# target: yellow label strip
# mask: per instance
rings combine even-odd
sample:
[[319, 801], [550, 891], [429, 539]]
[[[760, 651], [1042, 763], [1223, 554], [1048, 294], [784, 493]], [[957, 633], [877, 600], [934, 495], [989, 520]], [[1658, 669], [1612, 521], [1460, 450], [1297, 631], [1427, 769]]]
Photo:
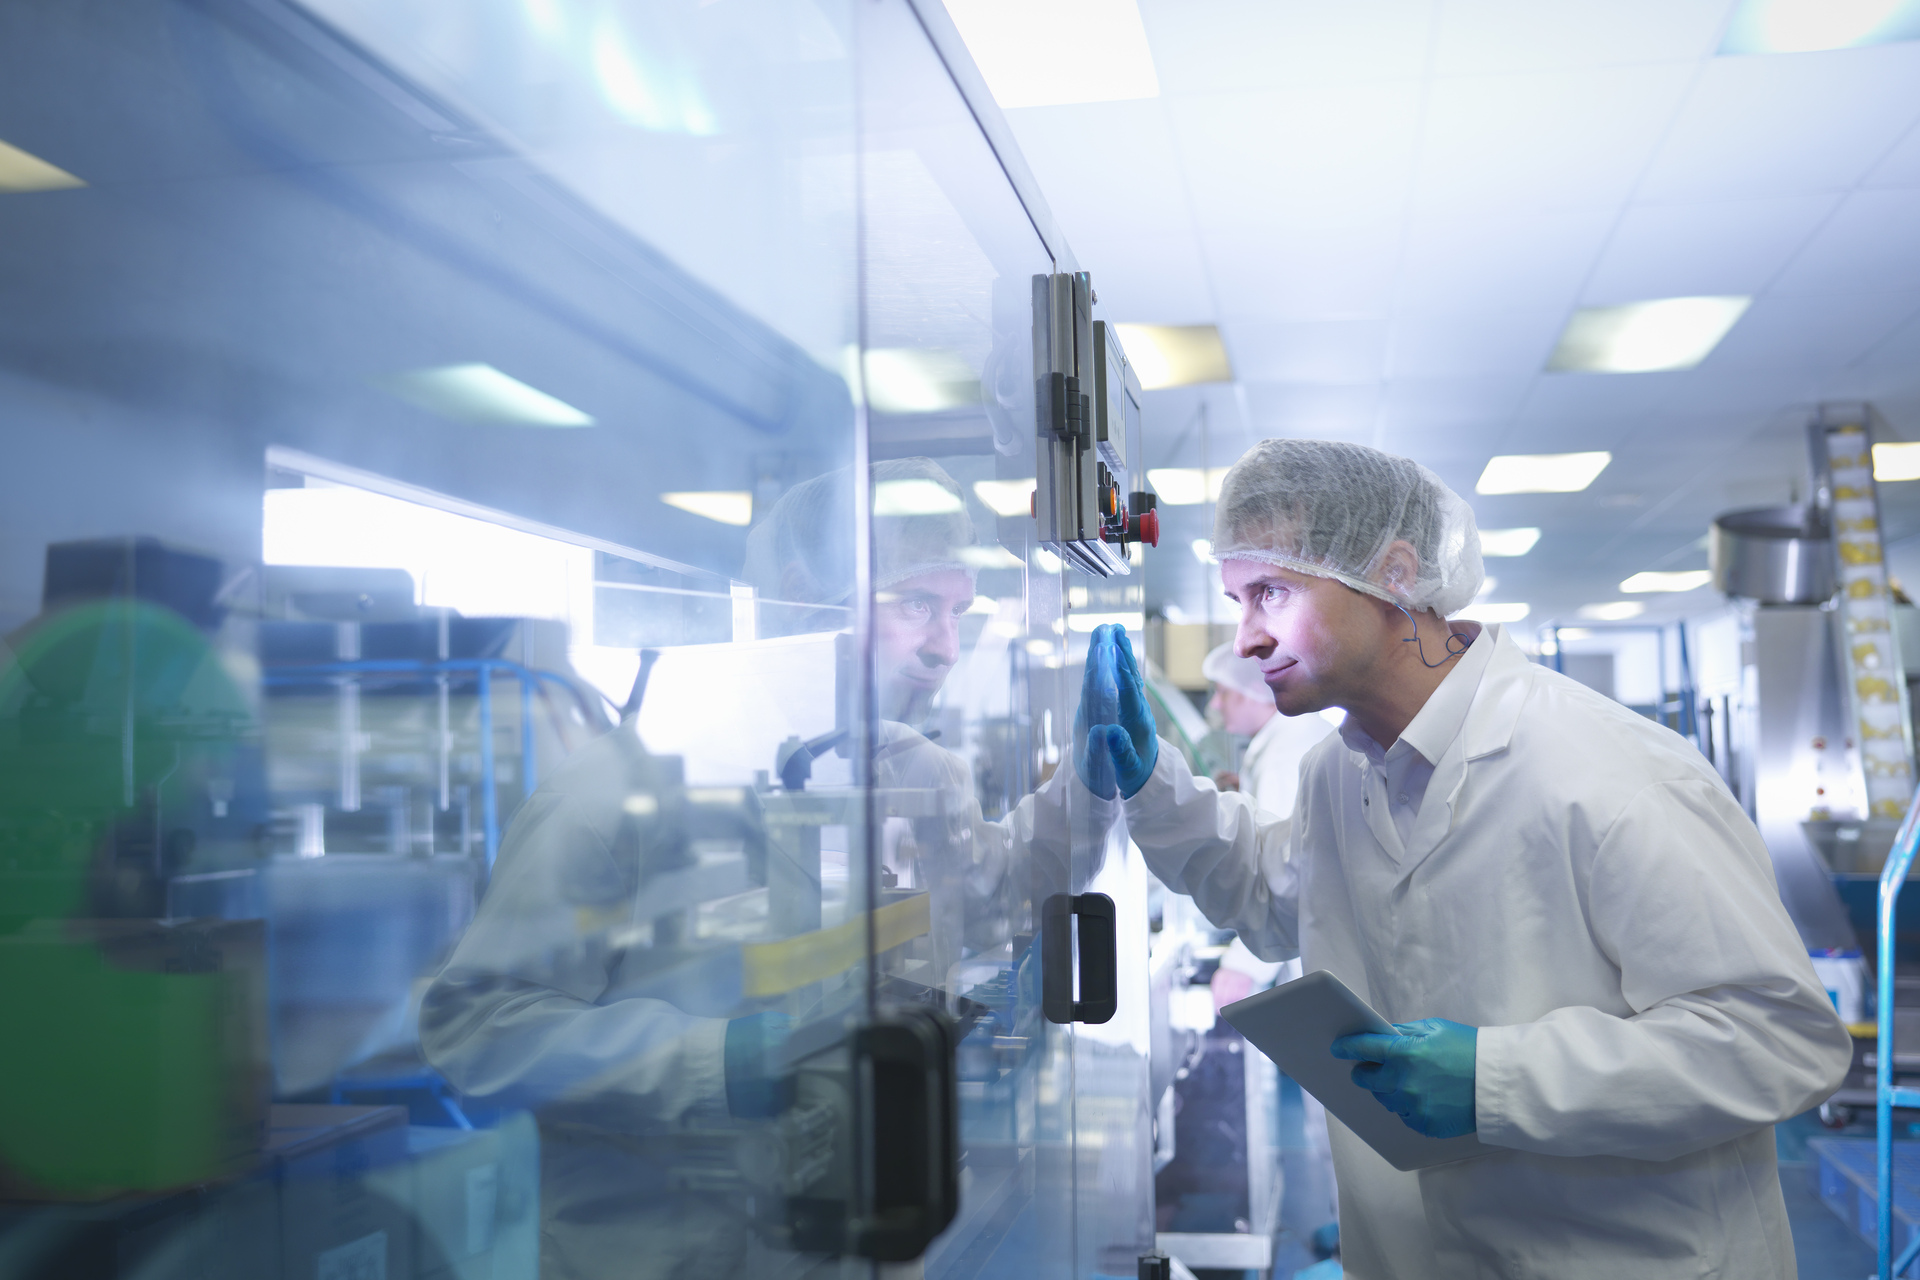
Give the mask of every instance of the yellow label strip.
[[[867, 918], [864, 914], [833, 927], [770, 943], [749, 944], [742, 946], [743, 994], [751, 999], [777, 996], [846, 971], [866, 958]], [[883, 952], [930, 931], [929, 895], [920, 893], [872, 912], [876, 950]]]

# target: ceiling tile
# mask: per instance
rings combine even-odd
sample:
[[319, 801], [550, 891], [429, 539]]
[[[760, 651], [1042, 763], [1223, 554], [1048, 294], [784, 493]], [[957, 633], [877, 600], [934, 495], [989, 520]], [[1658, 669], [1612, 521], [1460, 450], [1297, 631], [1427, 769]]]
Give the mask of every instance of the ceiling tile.
[[1466, 480], [1470, 486], [1487, 457], [1493, 455], [1527, 389], [1527, 378], [1451, 378], [1443, 379], [1397, 379], [1387, 385], [1379, 413], [1378, 447], [1418, 459], [1436, 469], [1446, 459], [1468, 459], [1473, 474]]
[[1569, 373], [1544, 374], [1533, 381], [1521, 410], [1515, 432], [1522, 434], [1537, 427], [1560, 423], [1602, 423], [1632, 421], [1655, 412], [1674, 389], [1683, 374], [1662, 372], [1629, 374]]
[[1299, 320], [1381, 317], [1390, 309], [1400, 234], [1398, 226], [1360, 223], [1321, 231], [1273, 234], [1252, 226], [1209, 231], [1203, 216], [1202, 245], [1208, 259], [1222, 320], [1230, 323], [1240, 319]]
[[1564, 306], [1552, 305], [1528, 311], [1515, 309], [1399, 317], [1392, 326], [1388, 371], [1395, 378], [1451, 378], [1495, 374], [1527, 377], [1542, 370], [1567, 315]]
[[1447, 75], [1699, 58], [1713, 53], [1729, 7], [1728, 0], [1559, 0], [1551, 5], [1518, 0], [1448, 0], [1435, 51], [1435, 71]]
[[1862, 191], [1851, 194], [1786, 269], [1770, 292], [1776, 294], [1854, 290], [1865, 292], [1893, 291], [1920, 297], [1920, 189]]
[[1186, 199], [1183, 180], [1163, 105], [1155, 100], [1017, 109], [1006, 112], [1021, 149], [1081, 265], [1095, 272], [1096, 285], [1115, 318], [1165, 323], [1213, 321], [1215, 308]]
[[1435, 81], [1422, 125], [1416, 208], [1443, 210], [1519, 209], [1617, 203], [1628, 196], [1663, 134], [1695, 71], [1689, 64], [1666, 64], [1535, 74], [1470, 77]]
[[1228, 325], [1225, 335], [1237, 379], [1252, 382], [1279, 381], [1321, 383], [1377, 382], [1383, 374], [1387, 341], [1387, 322], [1380, 320], [1297, 322], [1240, 320]]
[[1870, 187], [1920, 187], [1920, 122], [1917, 122], [1870, 173], [1863, 185]]
[[1810, 195], [1739, 200], [1632, 206], [1626, 210], [1581, 294], [1583, 304], [1600, 305], [1671, 297], [1713, 295], [1753, 295], [1763, 290], [1840, 201], [1836, 195]]
[[1439, 315], [1496, 309], [1530, 314], [1545, 309], [1570, 307], [1615, 218], [1611, 210], [1593, 209], [1534, 212], [1492, 207], [1475, 216], [1418, 218], [1408, 234], [1406, 266], [1398, 289], [1397, 308], [1400, 313]]
[[1905, 294], [1872, 293], [1769, 295], [1756, 300], [1700, 368], [1714, 373], [1748, 370], [1802, 374], [1828, 380], [1867, 355], [1920, 307], [1920, 300]]
[[1140, 5], [1163, 94], [1172, 95], [1312, 84], [1353, 84], [1420, 77], [1426, 57], [1433, 0], [1343, 0], [1337, 5], [1318, 0], [1142, 0]]
[[1643, 199], [1673, 200], [1834, 191], [1852, 186], [1882, 157], [1920, 113], [1920, 42], [1790, 56], [1722, 57], [1711, 59], [1636, 194]]
[[1244, 384], [1253, 433], [1257, 439], [1274, 436], [1344, 440], [1371, 443], [1381, 389], [1379, 384], [1335, 385], [1248, 382]]
[[1172, 99], [1167, 103], [1195, 208], [1203, 225], [1256, 225], [1267, 230], [1336, 228], [1360, 219], [1378, 219], [1403, 205], [1411, 177], [1420, 103], [1417, 83], [1350, 85]]

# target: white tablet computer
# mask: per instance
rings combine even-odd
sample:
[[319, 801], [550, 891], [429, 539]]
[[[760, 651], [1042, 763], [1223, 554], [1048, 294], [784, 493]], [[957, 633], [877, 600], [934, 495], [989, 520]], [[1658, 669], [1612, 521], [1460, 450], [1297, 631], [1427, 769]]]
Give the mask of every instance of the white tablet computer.
[[1328, 971], [1320, 970], [1221, 1008], [1221, 1016], [1394, 1167], [1404, 1171], [1465, 1159], [1495, 1151], [1471, 1135], [1441, 1140], [1418, 1134], [1350, 1078], [1356, 1062], [1334, 1058], [1329, 1051], [1333, 1039], [1362, 1032], [1394, 1034], [1392, 1026]]

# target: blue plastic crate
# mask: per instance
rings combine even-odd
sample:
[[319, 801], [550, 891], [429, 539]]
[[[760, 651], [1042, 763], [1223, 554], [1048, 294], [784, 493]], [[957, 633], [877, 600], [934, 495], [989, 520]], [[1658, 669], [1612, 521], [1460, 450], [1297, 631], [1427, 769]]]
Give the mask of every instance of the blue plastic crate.
[[[1815, 1157], [1820, 1199], [1871, 1246], [1877, 1244], [1877, 1215], [1876, 1142], [1869, 1138], [1814, 1138], [1806, 1144]], [[1894, 1151], [1893, 1253], [1897, 1257], [1920, 1232], [1920, 1142], [1895, 1142]]]

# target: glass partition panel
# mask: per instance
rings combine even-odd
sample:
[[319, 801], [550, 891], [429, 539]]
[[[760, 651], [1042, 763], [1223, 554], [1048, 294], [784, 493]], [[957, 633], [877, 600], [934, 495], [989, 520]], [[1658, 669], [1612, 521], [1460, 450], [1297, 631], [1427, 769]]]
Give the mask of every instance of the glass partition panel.
[[[925, 894], [932, 926], [926, 937], [874, 957], [877, 1001], [937, 1000], [955, 1019], [960, 1033], [959, 1084], [964, 1173], [957, 1219], [923, 1259], [928, 1277], [1131, 1275], [1153, 1241], [1146, 1097], [1145, 871], [1071, 769], [1072, 727], [1090, 621], [1140, 621], [1139, 577], [1100, 580], [1067, 571], [1039, 542], [1029, 507], [1036, 471], [1035, 284], [1056, 268], [962, 97], [906, 4], [861, 6], [863, 374], [872, 494], [871, 660], [877, 730], [872, 761], [876, 894]], [[1054, 1024], [1044, 1016], [1040, 938], [1047, 904], [1090, 890], [1115, 896], [1128, 953], [1121, 976], [1139, 987], [1115, 1025]]]
[[[849, 380], [858, 346], [856, 85], [852, 0], [137, 0], [105, 7], [27, 0], [0, 8], [0, 437], [9, 451], [0, 486], [0, 971], [11, 1017], [0, 1073], [0, 1274], [27, 1277], [787, 1276], [860, 1273], [861, 1123], [847, 1045], [875, 1002], [869, 955], [881, 943], [898, 981], [937, 991], [947, 965], [925, 891], [873, 881], [859, 527], [850, 493], [864, 466]], [[942, 821], [936, 787], [898, 811], [908, 825]]]

